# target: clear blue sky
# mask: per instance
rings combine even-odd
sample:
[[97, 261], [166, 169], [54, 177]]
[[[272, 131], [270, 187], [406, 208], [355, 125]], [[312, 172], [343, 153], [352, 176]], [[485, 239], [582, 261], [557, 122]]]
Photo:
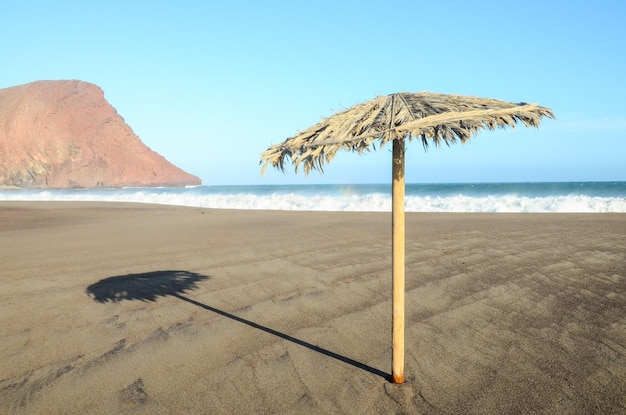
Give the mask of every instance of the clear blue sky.
[[44, 79], [78, 79], [100, 85], [109, 101], [146, 145], [188, 172], [198, 175], [206, 185], [306, 183], [389, 183], [392, 157], [387, 149], [362, 156], [342, 153], [327, 167], [324, 175], [285, 174], [273, 170], [260, 177], [259, 156], [266, 148], [340, 110], [374, 97], [400, 91], [454, 93], [534, 103], [553, 108], [558, 120], [545, 120], [539, 130], [522, 128], [492, 133], [485, 130], [467, 144], [424, 150], [418, 142], [408, 146], [407, 182], [626, 180], [626, 3], [622, 0], [574, 1], [396, 1], [211, 1], [51, 1], [9, 0], [0, 7], [0, 89]]

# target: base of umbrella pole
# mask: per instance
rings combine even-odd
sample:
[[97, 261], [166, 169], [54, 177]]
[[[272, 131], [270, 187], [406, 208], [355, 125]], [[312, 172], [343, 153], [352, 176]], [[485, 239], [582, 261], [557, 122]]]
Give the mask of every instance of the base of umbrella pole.
[[392, 382], [398, 384], [404, 382], [404, 316], [405, 254], [405, 225], [404, 202], [405, 196], [404, 159], [404, 140], [395, 139], [393, 143], [392, 193]]

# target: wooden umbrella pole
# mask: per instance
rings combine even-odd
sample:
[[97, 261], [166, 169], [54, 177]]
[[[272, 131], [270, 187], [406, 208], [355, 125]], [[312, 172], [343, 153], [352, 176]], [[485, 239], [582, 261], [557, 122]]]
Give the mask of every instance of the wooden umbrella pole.
[[405, 187], [404, 169], [405, 157], [405, 147], [404, 138], [393, 139], [392, 195], [392, 377], [393, 383], [404, 383], [404, 300], [405, 294], [404, 289], [405, 281], [405, 214], [404, 209]]

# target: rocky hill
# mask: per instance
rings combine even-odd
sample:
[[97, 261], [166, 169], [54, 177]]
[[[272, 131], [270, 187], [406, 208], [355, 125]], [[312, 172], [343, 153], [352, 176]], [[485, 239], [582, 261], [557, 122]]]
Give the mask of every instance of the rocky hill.
[[30, 188], [73, 188], [143, 186], [180, 186], [200, 184], [200, 179], [183, 171], [143, 144], [113, 107], [105, 100], [103, 92], [98, 86], [77, 80], [63, 81], [39, 81], [0, 90], [0, 186]]

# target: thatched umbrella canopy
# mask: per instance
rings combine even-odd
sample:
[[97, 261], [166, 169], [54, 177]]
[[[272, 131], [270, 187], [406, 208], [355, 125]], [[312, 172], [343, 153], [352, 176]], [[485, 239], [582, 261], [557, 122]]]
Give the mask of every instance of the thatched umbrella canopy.
[[449, 145], [458, 141], [465, 142], [481, 129], [512, 128], [519, 122], [528, 127], [538, 127], [543, 117], [555, 118], [551, 109], [532, 104], [508, 102], [492, 99], [422, 92], [418, 93], [395, 93], [362, 103], [325, 119], [279, 144], [270, 147], [261, 155], [262, 171], [271, 165], [284, 171], [286, 160], [290, 159], [297, 172], [302, 165], [306, 175], [312, 170], [323, 171], [324, 165], [335, 157], [340, 149], [361, 153], [375, 148], [377, 143], [381, 148], [389, 142], [393, 142], [392, 195], [392, 254], [393, 352], [392, 375], [394, 383], [402, 383], [404, 379], [404, 171], [404, 157], [405, 141], [419, 139], [426, 149], [431, 142], [438, 146], [442, 143]]

